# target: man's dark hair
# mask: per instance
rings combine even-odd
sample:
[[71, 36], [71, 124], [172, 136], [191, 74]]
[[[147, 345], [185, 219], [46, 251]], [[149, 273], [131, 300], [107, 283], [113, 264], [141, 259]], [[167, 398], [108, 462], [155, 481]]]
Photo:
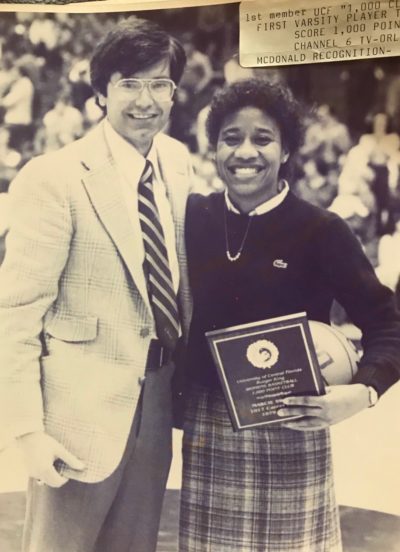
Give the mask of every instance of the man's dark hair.
[[282, 143], [286, 151], [291, 155], [297, 151], [303, 141], [303, 107], [297, 102], [288, 88], [278, 84], [272, 84], [262, 79], [252, 78], [238, 81], [226, 87], [214, 96], [206, 123], [210, 145], [215, 149], [218, 141], [219, 133], [226, 117], [245, 107], [254, 107], [258, 108], [274, 119], [280, 128]]
[[156, 23], [133, 16], [118, 23], [104, 38], [97, 46], [91, 59], [90, 68], [91, 82], [94, 90], [104, 95], [107, 93], [107, 85], [113, 73], [120, 72], [123, 77], [128, 77], [136, 72], [144, 70], [163, 60], [169, 60], [171, 80], [178, 84], [184, 70], [186, 59], [184, 49], [178, 40], [171, 36]]

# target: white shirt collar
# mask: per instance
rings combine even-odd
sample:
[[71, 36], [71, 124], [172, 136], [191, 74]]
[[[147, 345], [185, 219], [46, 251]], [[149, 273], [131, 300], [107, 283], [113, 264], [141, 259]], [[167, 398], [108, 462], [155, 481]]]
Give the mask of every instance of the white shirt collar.
[[153, 141], [149, 152], [146, 158], [142, 154], [140, 154], [136, 148], [126, 140], [115, 130], [106, 118], [104, 121], [104, 129], [106, 140], [111, 152], [113, 158], [117, 165], [128, 182], [133, 182], [138, 183], [145, 167], [145, 160], [147, 159], [152, 163], [153, 167], [155, 180], [160, 182], [160, 176], [158, 164], [157, 152]]
[[[261, 215], [266, 213], [272, 210], [278, 206], [283, 202], [287, 195], [289, 191], [289, 186], [287, 180], [282, 180], [283, 187], [281, 191], [276, 195], [264, 202], [259, 205], [254, 209], [248, 213], [248, 216], [252, 216]], [[225, 191], [225, 199], [228, 210], [237, 214], [241, 214], [239, 210], [235, 207], [229, 197], [227, 188]]]

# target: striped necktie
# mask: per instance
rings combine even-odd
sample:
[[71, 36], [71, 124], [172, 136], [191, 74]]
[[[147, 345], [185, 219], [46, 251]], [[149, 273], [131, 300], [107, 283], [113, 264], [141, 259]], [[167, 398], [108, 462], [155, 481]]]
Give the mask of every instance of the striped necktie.
[[145, 253], [145, 268], [150, 300], [154, 317], [157, 335], [162, 344], [172, 352], [175, 348], [179, 333], [179, 316], [177, 306], [177, 300], [173, 285], [164, 235], [153, 193], [153, 170], [152, 165], [147, 159], [145, 167], [139, 182], [138, 191], [138, 209]]

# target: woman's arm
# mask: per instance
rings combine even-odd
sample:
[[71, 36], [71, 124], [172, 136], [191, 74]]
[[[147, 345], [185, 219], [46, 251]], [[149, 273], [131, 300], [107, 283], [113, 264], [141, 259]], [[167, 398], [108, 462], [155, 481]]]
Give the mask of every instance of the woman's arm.
[[379, 282], [371, 265], [363, 252], [362, 247], [345, 222], [338, 218], [334, 218], [327, 224], [325, 229], [318, 237], [318, 264], [334, 296], [345, 309], [351, 319], [362, 331], [363, 354], [357, 374], [351, 384], [328, 387], [326, 395], [318, 397], [313, 396], [291, 397], [284, 400], [280, 415], [300, 415], [305, 417], [285, 423], [286, 427], [302, 430], [315, 429], [337, 423], [370, 406], [369, 385], [380, 395], [399, 379], [400, 365], [400, 314], [396, 307], [394, 294]]

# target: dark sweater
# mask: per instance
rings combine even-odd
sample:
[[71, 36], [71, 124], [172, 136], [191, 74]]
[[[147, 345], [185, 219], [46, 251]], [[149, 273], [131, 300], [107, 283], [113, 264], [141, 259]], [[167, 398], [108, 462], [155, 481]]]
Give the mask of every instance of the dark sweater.
[[[334, 214], [302, 201], [291, 193], [278, 207], [267, 213], [253, 217], [241, 256], [237, 262], [230, 262], [226, 255], [224, 220], [224, 194], [216, 193], [206, 197], [195, 194], [188, 199], [186, 233], [190, 280], [193, 293], [194, 307], [188, 347], [188, 380], [210, 387], [219, 386], [217, 374], [204, 335], [206, 331], [299, 312], [306, 311], [309, 319], [328, 323], [333, 299], [337, 300], [345, 309], [351, 319], [362, 331], [364, 353], [355, 381], [371, 385], [381, 394], [398, 379], [400, 368], [400, 314], [396, 309], [393, 293], [379, 282], [359, 243], [345, 222]], [[232, 255], [238, 251], [248, 224], [248, 216], [228, 212], [227, 217], [229, 248]]]

